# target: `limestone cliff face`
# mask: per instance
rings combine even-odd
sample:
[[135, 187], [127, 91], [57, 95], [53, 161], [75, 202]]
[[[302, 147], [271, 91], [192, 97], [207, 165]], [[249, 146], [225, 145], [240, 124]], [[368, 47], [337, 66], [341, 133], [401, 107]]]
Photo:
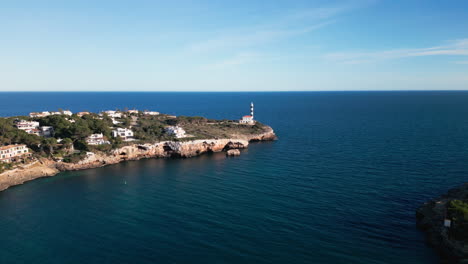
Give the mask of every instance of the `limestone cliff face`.
[[20, 168], [13, 169], [0, 174], [0, 191], [4, 190], [11, 186], [18, 185], [31, 180], [39, 178], [48, 176], [52, 176], [58, 173], [60, 171], [55, 167], [55, 163], [48, 160], [41, 160], [27, 166]]
[[138, 160], [144, 158], [166, 158], [177, 157], [186, 158], [196, 156], [204, 153], [226, 151], [230, 149], [240, 149], [247, 148], [250, 141], [268, 141], [277, 139], [274, 131], [270, 128], [267, 132], [255, 135], [239, 135], [234, 138], [224, 139], [215, 139], [197, 140], [181, 142], [171, 141], [161, 142], [150, 144], [134, 144], [113, 150], [110, 154], [96, 153], [89, 153], [85, 159], [77, 163], [72, 163], [56, 162], [49, 160], [43, 160], [30, 166], [9, 171], [0, 174], [0, 191], [14, 185], [21, 184], [27, 181], [42, 177], [54, 175], [60, 171], [78, 170], [101, 167], [106, 165], [113, 164], [128, 160]]

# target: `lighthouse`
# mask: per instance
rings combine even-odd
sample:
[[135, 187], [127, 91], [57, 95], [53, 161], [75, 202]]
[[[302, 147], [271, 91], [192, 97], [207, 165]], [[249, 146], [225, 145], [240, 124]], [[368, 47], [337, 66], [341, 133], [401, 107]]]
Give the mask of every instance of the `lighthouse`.
[[253, 102], [251, 102], [250, 107], [250, 115], [243, 116], [241, 120], [239, 120], [239, 123], [242, 124], [253, 125], [255, 124], [254, 117], [254, 106]]
[[250, 114], [252, 118], [253, 121], [254, 117], [254, 106], [253, 102], [251, 102], [250, 109], [251, 114]]

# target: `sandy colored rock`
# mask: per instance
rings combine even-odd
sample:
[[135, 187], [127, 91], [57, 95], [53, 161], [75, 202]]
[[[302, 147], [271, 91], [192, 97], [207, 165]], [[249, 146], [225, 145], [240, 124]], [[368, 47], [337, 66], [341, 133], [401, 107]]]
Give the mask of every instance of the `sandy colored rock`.
[[226, 154], [228, 156], [240, 156], [240, 154], [241, 154], [239, 149], [231, 149], [227, 151]]
[[128, 160], [137, 160], [145, 158], [168, 158], [175, 157], [186, 158], [196, 156], [204, 153], [226, 151], [242, 149], [248, 147], [250, 141], [268, 141], [278, 139], [271, 127], [267, 132], [255, 135], [239, 135], [234, 138], [222, 139], [216, 139], [196, 140], [180, 142], [178, 141], [168, 141], [149, 144], [135, 144], [112, 150], [110, 153], [96, 153], [88, 155], [85, 159], [75, 163], [56, 162], [48, 159], [42, 159], [32, 164], [5, 172], [0, 174], [0, 191], [6, 189], [11, 186], [21, 184], [27, 181], [43, 177], [52, 176], [61, 171], [80, 170], [100, 167]]

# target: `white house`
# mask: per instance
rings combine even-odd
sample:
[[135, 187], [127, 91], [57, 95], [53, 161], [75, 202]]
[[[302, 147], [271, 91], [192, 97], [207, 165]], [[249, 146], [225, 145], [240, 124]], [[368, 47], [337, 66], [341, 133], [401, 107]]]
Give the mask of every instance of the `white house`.
[[128, 110], [127, 112], [130, 114], [138, 114], [139, 112], [140, 111], [133, 109], [135, 110]]
[[158, 115], [161, 113], [154, 111], [148, 111], [146, 110], [142, 113], [145, 115], [150, 115], [153, 116]]
[[170, 135], [173, 135], [177, 138], [181, 138], [186, 137], [186, 133], [184, 129], [178, 126], [170, 126], [165, 128], [166, 133]]
[[62, 114], [70, 116], [72, 116], [73, 113], [72, 112], [68, 110], [64, 110], [63, 112], [62, 110]]
[[38, 129], [40, 130], [40, 135], [44, 137], [52, 137], [54, 133], [54, 128], [51, 126], [42, 126]]
[[13, 145], [1, 146], [0, 149], [0, 162], [5, 162], [7, 163], [18, 160], [21, 157], [26, 155], [30, 156], [29, 150], [25, 145], [19, 144], [21, 145]]
[[51, 115], [51, 113], [47, 111], [43, 111], [45, 112], [32, 112], [28, 115], [31, 117], [45, 117]]
[[125, 141], [130, 141], [134, 139], [134, 133], [131, 129], [125, 128], [116, 128], [116, 129], [112, 131], [113, 138], [114, 137], [120, 137]]
[[93, 134], [86, 138], [86, 143], [89, 145], [97, 145], [110, 144], [110, 142], [105, 140], [103, 134], [101, 133], [99, 134]]
[[123, 122], [118, 121], [113, 118], [111, 118], [112, 122], [114, 125], [122, 123]]
[[81, 117], [85, 115], [89, 115], [91, 113], [84, 111], [86, 112], [79, 112], [78, 111], [77, 116]]
[[39, 122], [35, 121], [30, 121], [20, 120], [15, 123], [15, 125], [18, 129], [23, 130], [29, 134], [34, 134], [40, 136], [49, 137], [53, 136], [54, 129], [50, 126], [45, 126], [39, 127]]
[[107, 111], [102, 112], [106, 114], [110, 117], [113, 118], [120, 118], [122, 117], [122, 113], [117, 111], [109, 110]]
[[242, 124], [253, 124], [256, 122], [253, 120], [253, 116], [249, 115], [245, 115], [247, 116], [243, 116], [241, 120], [239, 120], [239, 123]]
[[35, 121], [32, 121], [20, 120], [16, 122], [15, 125], [18, 129], [23, 130], [27, 132], [28, 130], [37, 129], [39, 126], [39, 122]]
[[30, 121], [20, 120], [15, 123], [15, 126], [19, 129], [24, 131], [29, 134], [34, 134], [38, 136], [41, 136], [41, 132], [39, 128], [39, 122], [34, 121]]

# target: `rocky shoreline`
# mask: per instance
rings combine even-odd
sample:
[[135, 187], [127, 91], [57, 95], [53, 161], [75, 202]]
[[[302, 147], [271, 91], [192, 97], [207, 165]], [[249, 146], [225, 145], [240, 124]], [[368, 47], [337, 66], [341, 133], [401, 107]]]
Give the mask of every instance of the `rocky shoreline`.
[[57, 162], [50, 159], [41, 159], [31, 164], [1, 173], [0, 176], [0, 191], [4, 190], [12, 186], [21, 184], [28, 181], [43, 177], [53, 176], [62, 171], [79, 170], [95, 168], [118, 163], [129, 160], [137, 160], [145, 158], [185, 158], [197, 156], [204, 153], [226, 151], [232, 149], [239, 149], [248, 148], [249, 142], [256, 141], [271, 141], [277, 139], [273, 129], [269, 128], [267, 132], [255, 135], [237, 135], [233, 138], [197, 140], [181, 142], [179, 141], [167, 141], [148, 144], [135, 144], [112, 150], [110, 154], [95, 153], [88, 155], [85, 159], [75, 163], [71, 163]]
[[449, 234], [449, 229], [443, 225], [446, 217], [446, 212], [449, 202], [456, 199], [459, 200], [463, 200], [468, 198], [468, 183], [466, 183], [459, 187], [449, 190], [448, 193], [438, 198], [425, 203], [416, 211], [417, 227], [425, 232], [426, 241], [429, 245], [437, 250], [441, 257], [441, 263], [468, 263], [468, 245], [464, 242], [452, 239]]

